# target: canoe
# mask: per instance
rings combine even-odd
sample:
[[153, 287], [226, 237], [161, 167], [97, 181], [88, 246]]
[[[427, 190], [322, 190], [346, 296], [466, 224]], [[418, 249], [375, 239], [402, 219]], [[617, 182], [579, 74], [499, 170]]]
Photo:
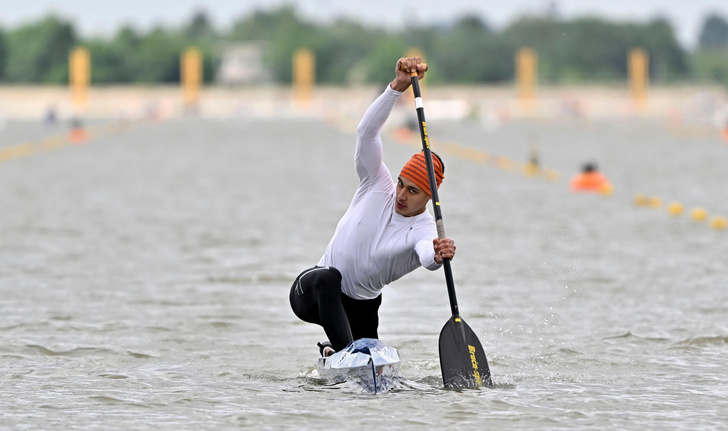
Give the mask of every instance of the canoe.
[[400, 358], [397, 350], [377, 339], [363, 338], [354, 341], [345, 348], [331, 356], [318, 358], [317, 372], [320, 378], [336, 383], [351, 381], [358, 383], [365, 391], [373, 393], [386, 392], [395, 385], [400, 373]]

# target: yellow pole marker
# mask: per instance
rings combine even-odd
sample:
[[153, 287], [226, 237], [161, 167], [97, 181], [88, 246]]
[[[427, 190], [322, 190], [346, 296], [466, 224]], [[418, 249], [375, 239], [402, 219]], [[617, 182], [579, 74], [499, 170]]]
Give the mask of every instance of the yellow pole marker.
[[72, 143], [81, 143], [87, 140], [87, 133], [79, 116], [86, 110], [88, 99], [88, 90], [91, 79], [91, 61], [88, 49], [81, 47], [77, 47], [69, 54], [69, 82], [74, 115], [71, 129], [69, 133], [69, 138]]
[[516, 64], [516, 76], [518, 96], [522, 107], [527, 111], [532, 111], [535, 105], [537, 77], [537, 69], [538, 59], [536, 54], [531, 48], [523, 48], [517, 53]]
[[662, 202], [661, 198], [657, 196], [653, 196], [648, 199], [647, 204], [649, 206], [652, 208], [657, 208], [661, 207], [662, 203]]
[[294, 97], [296, 102], [302, 105], [309, 105], [312, 99], [313, 89], [315, 82], [315, 58], [313, 53], [310, 49], [302, 48], [294, 52], [293, 73]]
[[70, 53], [69, 60], [69, 81], [72, 104], [78, 114], [85, 109], [88, 99], [88, 90], [90, 83], [91, 64], [89, 51], [83, 47], [77, 47]]
[[648, 56], [644, 49], [639, 48], [635, 48], [630, 51], [628, 64], [630, 85], [633, 103], [640, 109], [645, 109], [647, 100], [647, 92], [649, 84], [649, 63]]
[[182, 53], [180, 65], [181, 66], [180, 73], [183, 96], [183, 101], [186, 109], [192, 109], [196, 108], [199, 102], [201, 85], [203, 77], [202, 56], [198, 48], [189, 48]]

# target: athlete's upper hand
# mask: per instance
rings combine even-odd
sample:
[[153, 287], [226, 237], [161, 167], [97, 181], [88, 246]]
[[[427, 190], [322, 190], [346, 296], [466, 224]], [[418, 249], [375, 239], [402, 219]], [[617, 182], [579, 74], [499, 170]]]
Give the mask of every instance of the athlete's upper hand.
[[443, 258], [450, 259], [454, 258], [456, 248], [453, 240], [449, 238], [437, 239], [436, 237], [433, 241], [433, 246], [435, 254], [435, 260], [438, 264], [442, 264]]
[[416, 71], [419, 79], [423, 79], [425, 74], [425, 70], [420, 57], [403, 57], [397, 60], [395, 71], [396, 76], [390, 85], [393, 90], [400, 91], [404, 91], [408, 89], [411, 84], [410, 71]]

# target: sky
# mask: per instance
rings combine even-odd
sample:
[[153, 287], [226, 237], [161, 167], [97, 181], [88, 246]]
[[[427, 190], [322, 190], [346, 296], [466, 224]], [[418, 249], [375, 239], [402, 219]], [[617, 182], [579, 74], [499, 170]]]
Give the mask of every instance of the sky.
[[236, 20], [258, 10], [268, 10], [286, 4], [295, 5], [302, 17], [325, 22], [344, 17], [355, 19], [365, 24], [374, 24], [392, 28], [415, 24], [447, 23], [467, 14], [475, 14], [495, 29], [502, 28], [522, 14], [541, 14], [553, 4], [561, 16], [566, 19], [583, 16], [597, 16], [618, 21], [643, 22], [659, 17], [667, 18], [674, 26], [679, 42], [688, 49], [696, 45], [703, 22], [710, 13], [716, 13], [728, 21], [728, 0], [424, 0], [122, 0], [0, 0], [0, 25], [6, 29], [41, 18], [52, 12], [71, 20], [82, 36], [111, 36], [121, 25], [130, 24], [140, 30], [147, 30], [157, 25], [177, 26], [187, 22], [198, 11], [204, 10], [215, 26], [221, 29], [227, 28]]

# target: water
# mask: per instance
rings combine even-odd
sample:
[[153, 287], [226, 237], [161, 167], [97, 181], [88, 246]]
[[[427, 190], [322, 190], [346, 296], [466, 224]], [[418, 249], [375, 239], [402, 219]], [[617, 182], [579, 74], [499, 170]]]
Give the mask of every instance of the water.
[[[139, 124], [122, 131], [109, 130], [89, 142], [0, 162], [0, 423], [4, 429], [304, 429], [359, 428], [384, 425], [389, 428], [618, 429], [724, 429], [728, 411], [728, 267], [728, 234], [683, 216], [669, 216], [663, 206], [674, 199], [689, 208], [702, 205], [712, 214], [728, 215], [726, 194], [728, 147], [716, 137], [681, 137], [670, 134], [660, 124], [643, 121], [579, 122], [566, 120], [511, 122], [494, 131], [469, 122], [429, 121], [433, 147], [446, 161], [446, 179], [440, 191], [447, 232], [459, 246], [453, 268], [462, 316], [477, 333], [488, 356], [496, 388], [455, 391], [442, 389], [437, 348], [438, 333], [450, 315], [443, 274], [418, 270], [385, 289], [379, 336], [400, 351], [404, 381], [394, 392], [372, 396], [350, 385], [328, 385], [311, 378], [323, 330], [295, 319], [286, 299], [294, 276], [317, 261], [358, 183], [352, 167], [352, 130], [309, 119], [282, 118], [239, 121], [194, 119]], [[538, 145], [544, 166], [562, 173], [558, 182], [524, 175], [438, 151], [438, 139], [526, 162], [530, 147]], [[567, 189], [568, 178], [588, 159], [596, 160], [615, 185], [614, 196], [572, 195]], [[0, 149], [66, 132], [63, 126], [10, 122], [0, 131]], [[415, 149], [386, 134], [385, 158], [395, 173]], [[635, 193], [660, 196], [665, 204], [657, 210], [633, 205]]]

